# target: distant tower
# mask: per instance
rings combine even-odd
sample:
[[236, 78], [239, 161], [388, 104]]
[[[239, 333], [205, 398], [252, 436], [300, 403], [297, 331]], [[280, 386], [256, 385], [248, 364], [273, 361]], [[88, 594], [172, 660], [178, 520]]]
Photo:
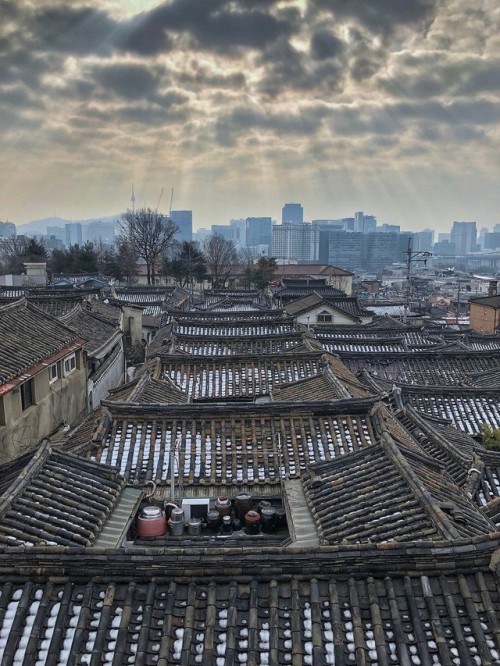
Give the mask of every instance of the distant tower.
[[134, 185], [132, 182], [132, 193], [131, 198], [132, 208], [132, 212], [135, 212], [135, 200]]

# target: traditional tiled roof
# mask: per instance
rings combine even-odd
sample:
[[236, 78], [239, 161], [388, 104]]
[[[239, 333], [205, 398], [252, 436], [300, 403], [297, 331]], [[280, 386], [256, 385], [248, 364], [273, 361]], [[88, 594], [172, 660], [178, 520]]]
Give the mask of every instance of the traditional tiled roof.
[[75, 293], [74, 288], [70, 294], [60, 294], [56, 292], [42, 296], [27, 296], [28, 299], [33, 305], [54, 317], [59, 318], [63, 317], [66, 315], [84, 300], [84, 295], [80, 292]]
[[278, 482], [282, 475], [297, 477], [311, 463], [332, 458], [371, 445], [376, 438], [368, 411], [372, 401], [339, 401], [335, 403], [309, 403], [306, 413], [295, 403], [263, 404], [189, 405], [165, 406], [161, 408], [138, 407], [106, 403], [113, 416], [102, 444], [97, 447], [95, 457], [97, 461], [117, 466], [130, 483], [140, 483], [149, 480], [165, 483], [172, 475], [170, 455], [175, 442], [179, 440], [173, 472], [176, 477], [180, 474], [183, 484], [261, 484]]
[[92, 300], [90, 303], [91, 307], [91, 311], [109, 323], [116, 325], [119, 325], [122, 317], [122, 311], [119, 303], [111, 299], [105, 299], [104, 301], [98, 300]]
[[162, 371], [158, 378], [166, 377], [175, 383], [177, 387], [195, 400], [251, 397], [268, 393], [275, 386], [320, 374], [323, 364], [327, 362], [321, 353], [311, 352], [296, 357], [291, 355], [272, 355], [271, 357], [251, 356], [238, 357], [237, 356], [212, 358], [200, 357], [184, 357], [162, 356]]
[[[255, 335], [234, 337], [208, 336], [193, 336], [177, 333], [173, 336], [171, 353], [212, 356], [256, 354], [280, 354], [286, 352], [297, 351], [299, 347], [303, 345], [304, 334], [299, 331], [290, 331], [285, 334], [268, 335], [256, 337]], [[307, 350], [311, 352], [311, 347]]]
[[295, 325], [293, 319], [273, 319], [247, 320], [237, 320], [233, 321], [229, 320], [202, 320], [176, 321], [174, 328], [174, 334], [200, 337], [207, 336], [225, 337], [260, 336], [275, 336], [281, 334], [287, 334], [295, 331]]
[[405, 447], [400, 450], [391, 437], [382, 437], [381, 443], [363, 451], [329, 462], [312, 465], [310, 475], [305, 477], [304, 484], [305, 492], [320, 529], [320, 537], [327, 543], [347, 542], [352, 543], [366, 542], [411, 541], [422, 539], [453, 539], [471, 537], [495, 531], [495, 527], [450, 479], [443, 475], [442, 468], [426, 455]]
[[66, 349], [82, 347], [85, 342], [78, 333], [23, 299], [0, 307], [0, 383], [4, 383], [21, 375], [37, 364]]
[[372, 314], [360, 306], [356, 297], [348, 297], [341, 293], [334, 297], [328, 294], [324, 294], [320, 291], [316, 289], [300, 298], [290, 301], [284, 308], [285, 312], [292, 316], [298, 316], [316, 308], [324, 306], [331, 308], [342, 313], [354, 321], [359, 322], [361, 321], [360, 317], [367, 317]]
[[121, 337], [121, 332], [117, 325], [95, 313], [90, 308], [78, 305], [61, 319], [66, 324], [76, 330], [81, 337], [86, 339], [85, 349], [90, 356], [98, 355], [101, 350], [108, 345], [114, 345]]
[[384, 353], [365, 351], [346, 351], [337, 349], [336, 351], [354, 374], [364, 369], [380, 378], [401, 384], [427, 386], [456, 386], [465, 385], [470, 375], [500, 368], [500, 355], [489, 352], [468, 352], [463, 350], [457, 351], [452, 350], [401, 352], [388, 351]]
[[112, 578], [72, 581], [43, 581], [23, 578], [0, 585], [0, 592], [5, 615], [0, 621], [1, 643], [6, 664], [17, 663], [91, 663], [94, 658], [113, 664], [159, 665], [230, 664], [310, 665], [343, 664], [494, 664], [499, 660], [498, 618], [500, 609], [497, 576], [487, 570], [482, 572], [413, 574], [337, 576], [322, 572], [318, 576], [250, 577], [243, 580], [229, 574], [222, 579], [209, 577], [187, 580], [169, 577], [156, 580], [126, 582]]
[[7, 546], [29, 545], [91, 545], [106, 518], [114, 506], [124, 486], [124, 482], [114, 469], [85, 460], [72, 454], [54, 450], [46, 442], [20, 474], [18, 479], [3, 496], [0, 502], [0, 544]]
[[462, 389], [458, 387], [416, 389], [412, 387], [405, 387], [403, 393], [404, 399], [417, 410], [449, 421], [459, 430], [474, 436], [478, 435], [481, 431], [481, 426], [486, 423], [495, 428], [500, 427], [500, 399], [497, 391], [491, 391], [472, 389]]
[[169, 309], [169, 312], [173, 319], [181, 324], [187, 320], [194, 323], [198, 322], [203, 323], [210, 322], [216, 324], [222, 324], [229, 321], [231, 322], [244, 323], [257, 320], [262, 321], [281, 319], [285, 316], [282, 309], [262, 310], [255, 311], [249, 310], [238, 313], [233, 311], [224, 312], [224, 311], [214, 313], [201, 310], [191, 311]]
[[462, 488], [478, 505], [483, 506], [494, 498], [500, 496], [500, 453], [487, 450], [480, 444], [466, 433], [461, 432], [444, 421], [417, 412], [409, 406], [398, 417], [419, 441], [419, 445], [435, 460], [441, 462], [456, 484]]

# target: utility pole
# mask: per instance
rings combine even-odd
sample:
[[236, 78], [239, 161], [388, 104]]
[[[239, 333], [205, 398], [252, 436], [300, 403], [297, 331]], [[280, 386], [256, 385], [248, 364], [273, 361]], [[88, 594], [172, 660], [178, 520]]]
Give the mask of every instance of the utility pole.
[[404, 308], [404, 313], [403, 322], [406, 324], [409, 311], [411, 283], [411, 267], [413, 263], [423, 262], [426, 265], [428, 258], [432, 256], [432, 253], [427, 251], [412, 251], [412, 239], [411, 235], [408, 239], [408, 247], [406, 253], [407, 257], [406, 264], [407, 271], [406, 272], [406, 300]]

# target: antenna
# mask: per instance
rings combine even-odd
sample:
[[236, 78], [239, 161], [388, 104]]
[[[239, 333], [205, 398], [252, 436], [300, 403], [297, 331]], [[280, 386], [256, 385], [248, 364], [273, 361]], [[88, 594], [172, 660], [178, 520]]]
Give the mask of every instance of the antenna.
[[169, 211], [169, 215], [171, 215], [172, 210], [172, 206], [174, 193], [174, 189], [172, 186], [171, 193], [170, 206]]
[[156, 213], [157, 212], [161, 201], [164, 190], [164, 187], [162, 187], [160, 194], [160, 195], [156, 209]]

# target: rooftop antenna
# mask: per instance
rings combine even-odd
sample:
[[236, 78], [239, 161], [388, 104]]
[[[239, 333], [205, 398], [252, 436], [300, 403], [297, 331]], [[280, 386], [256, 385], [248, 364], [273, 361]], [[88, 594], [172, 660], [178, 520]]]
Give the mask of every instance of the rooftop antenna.
[[160, 195], [156, 209], [156, 213], [157, 212], [163, 195], [164, 189], [164, 187], [162, 187], [160, 194]]
[[131, 198], [132, 208], [132, 212], [135, 212], [135, 202], [136, 200], [134, 190], [134, 185], [132, 182], [132, 193]]
[[173, 199], [174, 193], [174, 189], [172, 186], [171, 193], [170, 205], [169, 212], [169, 216], [171, 216], [172, 208]]

